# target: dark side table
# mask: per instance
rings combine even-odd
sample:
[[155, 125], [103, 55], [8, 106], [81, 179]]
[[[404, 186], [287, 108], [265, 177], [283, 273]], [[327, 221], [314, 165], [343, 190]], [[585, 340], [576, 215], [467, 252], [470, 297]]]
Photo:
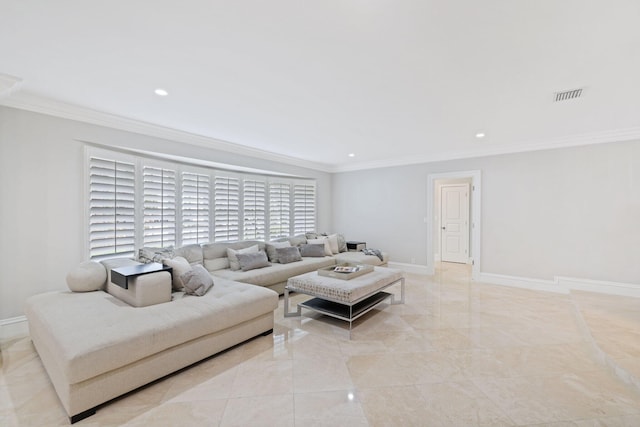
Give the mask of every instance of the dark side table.
[[129, 279], [135, 277], [146, 274], [162, 271], [167, 271], [172, 275], [172, 268], [159, 263], [150, 263], [135, 265], [113, 268], [111, 271], [111, 282], [125, 289], [128, 289], [128, 283]]

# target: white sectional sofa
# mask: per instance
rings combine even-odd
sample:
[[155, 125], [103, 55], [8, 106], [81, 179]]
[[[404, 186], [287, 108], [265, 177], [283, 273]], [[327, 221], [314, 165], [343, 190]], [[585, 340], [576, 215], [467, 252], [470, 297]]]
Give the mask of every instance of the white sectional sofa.
[[[254, 337], [271, 333], [274, 325], [274, 311], [278, 305], [278, 293], [282, 294], [287, 278], [338, 263], [351, 262], [385, 265], [386, 259], [354, 252], [340, 252], [331, 256], [306, 257], [287, 264], [273, 263], [266, 267], [248, 271], [234, 271], [230, 269], [227, 248], [240, 249], [255, 245], [264, 250], [266, 243], [255, 241], [234, 242], [184, 246], [175, 250], [172, 256], [185, 258], [191, 266], [203, 265], [215, 282], [208, 292], [199, 297], [172, 290], [172, 278], [169, 272], [164, 271], [147, 274], [130, 279], [128, 289], [124, 289], [111, 282], [111, 269], [124, 266], [137, 265], [137, 261], [122, 258], [102, 261], [102, 265], [90, 262], [75, 272], [73, 287], [68, 275], [67, 280], [72, 291], [57, 291], [33, 296], [26, 301], [25, 310], [33, 343], [72, 423], [92, 415], [98, 406], [146, 384]], [[301, 244], [303, 236], [291, 237], [291, 244]]]

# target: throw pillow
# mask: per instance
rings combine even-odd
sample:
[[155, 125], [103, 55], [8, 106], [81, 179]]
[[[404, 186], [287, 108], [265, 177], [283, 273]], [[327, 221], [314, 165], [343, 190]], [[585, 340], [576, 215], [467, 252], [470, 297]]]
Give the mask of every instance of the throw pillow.
[[138, 256], [137, 261], [143, 263], [151, 263], [153, 262], [162, 263], [163, 259], [168, 258], [174, 258], [175, 254], [173, 246], [166, 247], [168, 248], [144, 247], [140, 248], [138, 252]]
[[332, 253], [333, 254], [338, 254], [339, 252], [338, 236], [337, 234], [333, 234], [326, 237], [329, 242]]
[[172, 274], [172, 289], [175, 291], [181, 291], [184, 285], [182, 281], [181, 276], [185, 273], [191, 270], [191, 266], [185, 258], [178, 256], [178, 257], [163, 260], [163, 264], [173, 269]]
[[265, 244], [267, 254], [270, 262], [276, 263], [279, 262], [277, 249], [282, 248], [290, 247], [291, 245], [289, 241], [282, 242], [270, 242]]
[[185, 293], [190, 295], [203, 296], [214, 285], [212, 277], [202, 265], [196, 264], [188, 271], [180, 275], [180, 279], [184, 286]]
[[285, 247], [276, 249], [278, 258], [281, 264], [287, 264], [293, 262], [302, 261], [301, 254], [298, 247]]
[[242, 271], [248, 271], [261, 268], [270, 266], [266, 253], [263, 251], [259, 251], [254, 253], [241, 253], [237, 254], [237, 259], [239, 264]]
[[337, 234], [338, 245], [338, 249], [340, 253], [348, 251], [347, 250], [346, 240], [345, 238], [342, 234]]
[[325, 257], [325, 244], [307, 244], [300, 247], [301, 257]]
[[259, 251], [259, 247], [257, 244], [243, 249], [235, 250], [227, 247], [227, 256], [229, 260], [230, 268], [233, 271], [237, 271], [241, 269], [240, 264], [239, 266], [237, 255], [242, 254], [255, 253]]
[[90, 292], [104, 289], [104, 286], [107, 280], [107, 273], [105, 267], [98, 262], [88, 261], [80, 264], [68, 273], [66, 277], [67, 284], [70, 290], [74, 292]]
[[303, 234], [299, 235], [298, 235], [291, 237], [289, 237], [288, 240], [290, 242], [291, 246], [300, 246], [300, 245], [308, 243], [307, 240], [306, 236]]
[[310, 244], [323, 244], [325, 247], [325, 255], [330, 256], [334, 255], [333, 254], [329, 241], [326, 237], [322, 239], [312, 239], [308, 240], [309, 245]]

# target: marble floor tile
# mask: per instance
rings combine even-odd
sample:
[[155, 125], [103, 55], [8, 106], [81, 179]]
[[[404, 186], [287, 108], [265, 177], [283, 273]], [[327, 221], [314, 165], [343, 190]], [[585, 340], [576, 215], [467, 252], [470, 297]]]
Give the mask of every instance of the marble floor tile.
[[[640, 300], [582, 292], [565, 295], [472, 282], [469, 266], [441, 263], [433, 276], [406, 274], [406, 302], [403, 306], [384, 303], [354, 323], [350, 338], [348, 323], [304, 310], [301, 317], [284, 318], [282, 297], [275, 313], [274, 334], [250, 341], [101, 406], [95, 415], [79, 422], [77, 426], [172, 426], [176, 425], [213, 426], [469, 426], [640, 427]], [[68, 419], [30, 340], [27, 336], [0, 342], [0, 426], [45, 426], [68, 425]], [[310, 297], [294, 294], [291, 298], [292, 306]]]

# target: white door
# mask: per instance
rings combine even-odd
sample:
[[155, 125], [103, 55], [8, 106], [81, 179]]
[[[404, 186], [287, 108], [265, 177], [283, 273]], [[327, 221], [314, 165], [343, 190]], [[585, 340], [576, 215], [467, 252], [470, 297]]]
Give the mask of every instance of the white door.
[[441, 260], [448, 262], [467, 263], [469, 258], [469, 184], [458, 184], [454, 185], [445, 185], [441, 186]]

